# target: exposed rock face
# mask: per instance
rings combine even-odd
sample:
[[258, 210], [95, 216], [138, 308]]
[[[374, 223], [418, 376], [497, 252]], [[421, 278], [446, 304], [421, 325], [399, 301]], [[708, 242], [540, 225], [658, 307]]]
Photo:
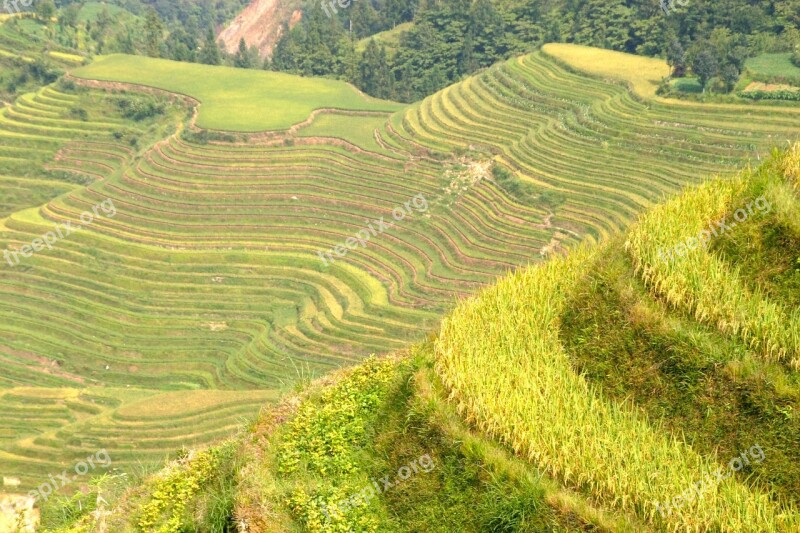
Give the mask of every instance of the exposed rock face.
[[257, 47], [262, 58], [271, 56], [273, 48], [287, 27], [292, 28], [301, 19], [300, 0], [253, 0], [230, 24], [219, 33], [217, 40], [221, 40], [229, 53], [236, 53], [240, 39], [243, 37], [248, 47], [253, 46]]

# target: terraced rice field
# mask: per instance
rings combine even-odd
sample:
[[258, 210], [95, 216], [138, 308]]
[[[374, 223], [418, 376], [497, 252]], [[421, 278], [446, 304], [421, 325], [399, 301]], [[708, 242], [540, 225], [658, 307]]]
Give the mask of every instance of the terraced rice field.
[[554, 206], [553, 224], [580, 234], [601, 238], [625, 227], [640, 210], [684, 186], [717, 174], [731, 174], [747, 157], [755, 159], [773, 146], [797, 138], [800, 109], [689, 104], [657, 100], [641, 100], [623, 87], [567, 70], [541, 51], [505, 63], [433, 95], [402, 115], [396, 115], [391, 123], [399, 134], [432, 149], [447, 151], [455, 148], [484, 147], [496, 154], [496, 160], [516, 172], [521, 179], [537, 186], [543, 195], [556, 193], [564, 202]]
[[[107, 388], [17, 387], [0, 391], [0, 407], [5, 415], [0, 430], [1, 462], [4, 476], [19, 478], [23, 487], [34, 487], [79, 462], [99, 450], [105, 449], [112, 460], [110, 472], [133, 474], [158, 464], [182, 447], [200, 446], [234, 433], [254, 415], [262, 405], [274, 402], [277, 398], [275, 391], [206, 391], [200, 394], [193, 391], [161, 392], [153, 389]], [[102, 469], [89, 474], [98, 476], [107, 470]]]
[[[174, 135], [140, 153], [108, 140], [66, 144], [50, 164], [91, 177], [93, 182], [32, 209], [18, 211], [4, 221], [3, 245], [15, 250], [51, 229], [55, 222], [77, 222], [81, 213], [110, 198], [116, 207], [116, 217], [99, 217], [91, 226], [13, 267], [4, 262], [0, 287], [3, 382], [17, 406], [48, 404], [50, 423], [3, 444], [3, 470], [33, 484], [37, 475], [74, 462], [77, 452], [105, 445], [121, 469], [162, 457], [178, 448], [229, 433], [244, 411], [255, 414], [257, 405], [297, 379], [406, 345], [434, 328], [440, 314], [456, 297], [466, 295], [511, 268], [537, 257], [551, 231], [539, 226], [544, 212], [512, 202], [495, 185], [461, 165], [414, 157], [401, 151], [368, 152], [344, 142], [297, 138], [294, 143], [198, 144]], [[326, 267], [315, 252], [328, 249], [376, 218], [391, 218], [392, 209], [422, 194], [429, 208], [413, 214], [366, 247]], [[65, 399], [30, 400], [19, 387], [40, 386], [107, 398], [91, 413], [72, 413]], [[230, 397], [221, 393], [205, 426], [189, 429], [199, 416], [185, 405], [208, 396], [208, 388], [231, 392]], [[148, 418], [152, 406], [170, 400], [163, 390], [184, 389], [188, 400], [168, 401], [175, 430]], [[25, 423], [25, 407], [3, 421], [6, 436]], [[18, 133], [32, 136], [36, 127], [57, 129], [55, 122], [33, 126], [40, 119], [32, 116]], [[235, 401], [250, 390], [262, 390], [247, 397], [249, 403]], [[31, 469], [26, 459], [34, 455], [42, 463]], [[138, 444], [149, 430], [154, 436]]]
[[[334, 115], [319, 114], [309, 126], [268, 135], [239, 135], [209, 143], [182, 128], [154, 143], [145, 142], [186, 111], [176, 106], [161, 123], [143, 126], [108, 115], [75, 120], [67, 118], [78, 97], [50, 87], [18, 101], [0, 115], [0, 136], [7, 150], [41, 150], [42, 165], [72, 177], [81, 185], [10, 201], [0, 233], [3, 248], [16, 249], [104, 201], [113, 201], [116, 212], [15, 266], [0, 265], [0, 387], [13, 415], [0, 421], [0, 434], [10, 436], [40, 409], [43, 423], [0, 444], [0, 469], [22, 477], [25, 487], [103, 446], [122, 470], [223, 434], [276, 391], [306, 377], [405, 346], [429, 333], [458, 297], [469, 295], [503, 274], [590, 237], [600, 238], [622, 227], [646, 205], [708, 174], [729, 171], [747, 157], [790, 135], [798, 113], [755, 106], [721, 115], [699, 106], [675, 109], [664, 103], [642, 103], [622, 87], [573, 73], [539, 53], [503, 64], [395, 114], [384, 121], [345, 110], [341, 124]], [[391, 220], [392, 211], [420, 194], [427, 205], [326, 267], [319, 256], [381, 217]], [[492, 162], [509, 167], [537, 189], [533, 203], [522, 203], [492, 179]], [[27, 169], [26, 157], [0, 159], [0, 173], [14, 177]], [[117, 81], [111, 74], [94, 71], [98, 78]], [[232, 117], [232, 129], [241, 129], [240, 117]], [[101, 98], [94, 89], [79, 98]], [[312, 101], [304, 103], [311, 110], [325, 106]]]
[[87, 160], [83, 169], [87, 171], [82, 179], [66, 173], [75, 170], [75, 161], [66, 150], [54, 161], [56, 153], [67, 143], [81, 144], [83, 150], [99, 149], [94, 166], [119, 166], [121, 160], [132, 151], [128, 148], [90, 139], [98, 137], [108, 137], [113, 132], [125, 126], [121, 119], [87, 122], [70, 117], [69, 110], [79, 102], [78, 96], [64, 93], [53, 87], [46, 87], [38, 92], [23, 95], [11, 106], [0, 108], [0, 218], [29, 207], [35, 207], [92, 179], [88, 174], [99, 176], [90, 170], [91, 162]]
[[[436, 344], [437, 368], [462, 414], [539, 467], [609, 507], [628, 510], [661, 531], [798, 531], [798, 418], [797, 341], [800, 331], [796, 301], [798, 227], [785, 224], [798, 216], [798, 195], [792, 180], [800, 167], [800, 144], [754, 177], [746, 172], [740, 179], [710, 182], [647, 213], [630, 232], [596, 247], [583, 247], [567, 256], [514, 274], [463, 303], [445, 319]], [[667, 249], [694, 236], [722, 216], [741, 223], [707, 246], [690, 245], [673, 260], [659, 259], [656, 249]], [[737, 257], [757, 256], [758, 271], [773, 271], [765, 279], [744, 281]], [[748, 229], [742, 218], [745, 202], [758, 197], [772, 209], [752, 214]], [[749, 448], [756, 457], [746, 463], [736, 455]]]

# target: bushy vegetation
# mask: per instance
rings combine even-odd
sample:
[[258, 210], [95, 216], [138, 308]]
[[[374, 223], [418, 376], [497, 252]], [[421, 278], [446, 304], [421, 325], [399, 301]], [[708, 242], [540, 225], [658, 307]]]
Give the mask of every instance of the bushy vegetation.
[[141, 121], [147, 118], [151, 118], [164, 113], [166, 106], [164, 102], [161, 102], [151, 97], [135, 96], [131, 97], [123, 97], [118, 99], [116, 103], [121, 112], [122, 116], [132, 119], [135, 121]]
[[[348, 524], [358, 524], [358, 531], [383, 531], [382, 523], [386, 520], [370, 508], [370, 501], [365, 498], [355, 505], [342, 509], [338, 504], [372, 483], [360, 472], [358, 454], [372, 440], [367, 428], [373, 424], [396, 368], [392, 362], [369, 359], [343, 381], [325, 390], [317, 401], [303, 403], [283, 431], [277, 453], [277, 475], [291, 488], [285, 496], [277, 495], [278, 501], [282, 497], [293, 518], [306, 529], [314, 531], [348, 531]], [[290, 480], [311, 475], [319, 481], [315, 486], [294, 485]]]
[[739, 97], [755, 100], [773, 100], [796, 101], [800, 101], [800, 90], [794, 91], [786, 90], [768, 91], [753, 90], [749, 91], [743, 91], [738, 93]]

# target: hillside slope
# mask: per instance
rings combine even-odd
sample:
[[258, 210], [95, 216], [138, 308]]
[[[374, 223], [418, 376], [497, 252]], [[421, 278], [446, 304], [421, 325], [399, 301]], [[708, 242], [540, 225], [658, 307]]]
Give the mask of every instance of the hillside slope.
[[[271, 81], [287, 76], [115, 55], [86, 68], [97, 80], [67, 80], [22, 97], [0, 111], [0, 186], [7, 201], [0, 229], [0, 245], [8, 253], [0, 264], [0, 408], [0, 467], [12, 493], [24, 493], [103, 448], [121, 475], [158, 465], [182, 448], [209, 444], [226, 435], [293, 384], [360, 361], [373, 353], [391, 353], [425, 337], [459, 298], [467, 297], [509, 272], [575, 247], [582, 239], [608, 237], [661, 197], [713, 173], [729, 174], [747, 158], [795, 135], [799, 111], [792, 107], [675, 105], [636, 97], [624, 86], [577, 72], [543, 52], [506, 62], [411, 107], [365, 98], [346, 84], [327, 80], [290, 78], [301, 90], [279, 92]], [[224, 81], [243, 81], [248, 106], [231, 113]], [[37, 240], [68, 224], [82, 229], [35, 253], [28, 253]], [[223, 131], [199, 129], [191, 121], [207, 112]], [[196, 95], [199, 102], [147, 88], [143, 84]], [[72, 493], [87, 486], [84, 478], [62, 490]], [[239, 132], [269, 125], [278, 131]], [[88, 218], [94, 208], [109, 216]]]
[[291, 29], [300, 20], [302, 15], [300, 2], [296, 0], [253, 0], [246, 8], [217, 35], [217, 40], [222, 42], [226, 51], [232, 54], [236, 53], [240, 40], [244, 39], [247, 45], [257, 47], [261, 58], [270, 57], [273, 49], [287, 27]]
[[[87, 509], [71, 531], [91, 531], [100, 520], [121, 532], [165, 526], [164, 531], [230, 526], [238, 531], [688, 531], [796, 531], [800, 524], [800, 446], [800, 377], [797, 372], [800, 305], [796, 288], [800, 281], [800, 144], [754, 170], [745, 170], [733, 180], [712, 180], [645, 213], [627, 234], [510, 275], [461, 304], [445, 318], [438, 336], [394, 357], [378, 359], [328, 377], [268, 410], [247, 431], [215, 449], [194, 454], [129, 490], [117, 489], [116, 505], [96, 511], [97, 494], [112, 495], [103, 485], [82, 499]], [[719, 292], [734, 288], [739, 299], [719, 298]], [[467, 427], [457, 412], [476, 427]]]

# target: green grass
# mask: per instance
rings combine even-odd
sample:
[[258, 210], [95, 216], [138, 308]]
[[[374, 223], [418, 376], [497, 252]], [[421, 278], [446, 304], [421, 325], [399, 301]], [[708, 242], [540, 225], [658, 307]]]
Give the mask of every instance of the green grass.
[[334, 108], [344, 110], [392, 111], [399, 109], [400, 104], [374, 99], [359, 92], [352, 86], [340, 81], [301, 77], [280, 73], [211, 66], [120, 54], [99, 57], [91, 64], [72, 71], [73, 75], [80, 78], [140, 84], [190, 96], [201, 102], [197, 125], [203, 128], [247, 132], [284, 129], [304, 120], [317, 108]]
[[770, 54], [763, 54], [746, 60], [745, 67], [757, 76], [760, 81], [764, 81], [773, 80], [777, 82], [784, 80], [792, 82], [796, 85], [800, 84], [800, 67], [796, 66], [790, 61], [791, 53], [772, 53]]
[[301, 128], [298, 132], [299, 137], [330, 137], [342, 139], [368, 150], [376, 152], [384, 152], [383, 148], [376, 142], [374, 133], [376, 129], [380, 129], [386, 121], [386, 116], [367, 117], [328, 113], [324, 113], [316, 116], [311, 125]]
[[373, 39], [378, 43], [386, 46], [388, 52], [391, 53], [398, 47], [402, 33], [410, 30], [413, 26], [413, 22], [406, 22], [400, 24], [393, 28], [376, 34], [372, 36], [359, 40], [356, 44], [356, 52], [363, 52], [369, 41]]
[[675, 78], [670, 82], [673, 87], [678, 90], [683, 92], [690, 93], [702, 93], [703, 88], [699, 82], [696, 78]]

